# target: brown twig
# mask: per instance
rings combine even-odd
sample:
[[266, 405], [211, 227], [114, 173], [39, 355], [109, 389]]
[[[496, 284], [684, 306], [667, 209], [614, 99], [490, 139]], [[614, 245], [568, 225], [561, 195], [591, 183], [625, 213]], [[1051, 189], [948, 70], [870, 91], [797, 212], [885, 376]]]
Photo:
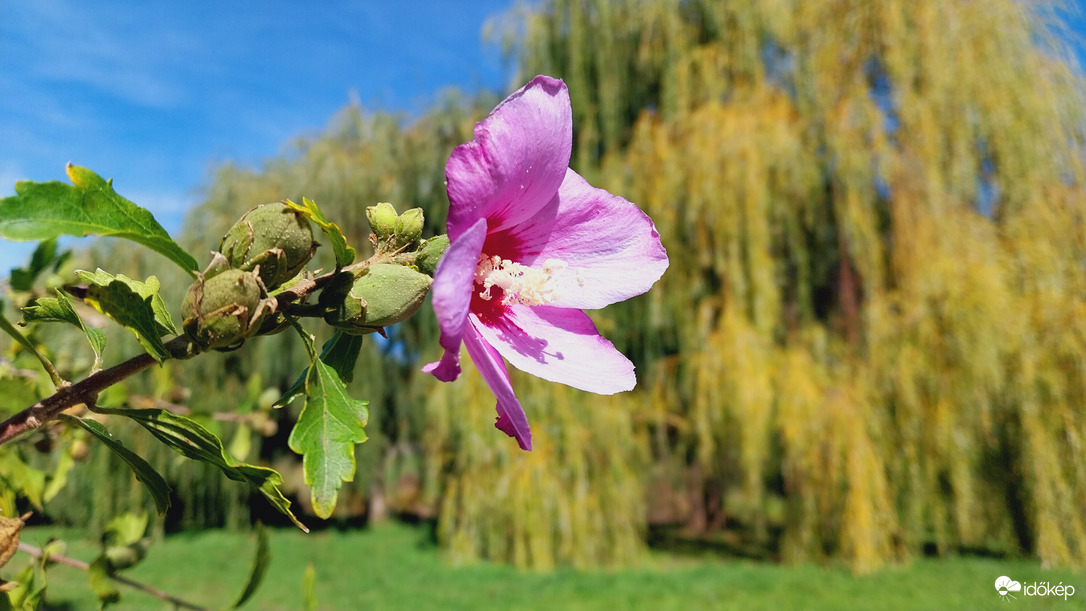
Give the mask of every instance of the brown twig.
[[[108, 576], [117, 582], [138, 590], [172, 604], [176, 607], [188, 609], [195, 611], [211, 611], [208, 609], [178, 598], [155, 588], [141, 583], [121, 575], [114, 574]], [[90, 565], [85, 562], [56, 553], [50, 553], [48, 559], [53, 562], [81, 570], [86, 572], [90, 570]], [[21, 541], [18, 545], [19, 550], [35, 558], [41, 558], [44, 553], [42, 549]]]
[[[107, 369], [101, 370], [72, 385], [61, 388], [55, 393], [13, 416], [0, 424], [0, 444], [5, 443], [54, 419], [63, 411], [79, 404], [93, 402], [96, 398], [99, 392], [134, 374], [144, 370], [157, 363], [150, 354], [144, 353]], [[199, 351], [186, 337], [178, 337], [166, 343], [165, 347], [172, 358], [182, 359], [192, 357]]]

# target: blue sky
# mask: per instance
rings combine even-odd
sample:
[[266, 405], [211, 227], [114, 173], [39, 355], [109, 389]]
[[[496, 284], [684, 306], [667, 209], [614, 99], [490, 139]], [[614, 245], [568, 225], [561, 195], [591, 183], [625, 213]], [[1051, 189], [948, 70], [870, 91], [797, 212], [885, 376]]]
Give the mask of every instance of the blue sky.
[[[15, 180], [65, 180], [64, 164], [69, 161], [113, 178], [118, 192], [152, 211], [169, 231], [177, 230], [185, 210], [200, 200], [199, 190], [213, 164], [230, 160], [254, 165], [280, 151], [294, 137], [318, 132], [355, 95], [365, 108], [422, 112], [443, 88], [506, 90], [511, 85], [498, 46], [482, 42], [481, 32], [487, 18], [507, 10], [513, 0], [441, 0], [288, 2], [280, 0], [211, 2], [202, 0], [81, 2], [73, 0], [5, 0], [0, 3], [0, 196], [13, 195]], [[0, 274], [21, 263], [35, 245], [0, 241]]]
[[[118, 192], [152, 211], [169, 231], [177, 231], [185, 211], [200, 200], [199, 189], [213, 164], [231, 161], [254, 165], [275, 154], [294, 137], [320, 132], [334, 113], [355, 97], [367, 108], [419, 113], [427, 108], [441, 89], [453, 86], [469, 91], [483, 88], [503, 93], [516, 87], [496, 45], [483, 43], [481, 33], [485, 20], [508, 9], [515, 0], [371, 0], [308, 2], [277, 0], [187, 1], [180, 2], [121, 0], [94, 3], [71, 0], [0, 0], [0, 196], [12, 195], [15, 180], [65, 180], [63, 167], [68, 160], [114, 179]], [[0, 240], [0, 275], [22, 262], [35, 245]], [[1081, 36], [1086, 26], [1080, 0], [1071, 0], [1071, 29]]]

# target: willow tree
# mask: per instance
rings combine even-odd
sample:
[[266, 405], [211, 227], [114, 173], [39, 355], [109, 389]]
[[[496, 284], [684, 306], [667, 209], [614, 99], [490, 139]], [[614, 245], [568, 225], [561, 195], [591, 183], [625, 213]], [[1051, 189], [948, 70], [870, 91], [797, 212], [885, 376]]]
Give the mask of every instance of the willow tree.
[[[779, 531], [781, 553], [789, 561], [836, 557], [863, 571], [934, 545], [941, 551], [967, 548], [1035, 554], [1047, 563], [1086, 563], [1086, 305], [1083, 80], [1058, 36], [1056, 12], [1049, 6], [1005, 0], [828, 2], [717, 0], [551, 0], [506, 17], [523, 74], [547, 73], [566, 79], [573, 99], [577, 133], [573, 168], [642, 206], [655, 219], [672, 263], [656, 292], [596, 319], [639, 368], [642, 391], [607, 407], [563, 393], [529, 414], [550, 421], [560, 437], [568, 404], [583, 402], [582, 426], [601, 427], [602, 409], [626, 410], [628, 422], [643, 424], [655, 464], [670, 466], [669, 481], [688, 482], [687, 525], [697, 531], [739, 522], [767, 546]], [[454, 498], [475, 499], [441, 521], [448, 541], [485, 555], [508, 556], [509, 540], [564, 528], [561, 509], [494, 521], [495, 489], [509, 512], [541, 481], [534, 474], [578, 482], [561, 461], [546, 472], [491, 448], [505, 439], [467, 440], [459, 428], [448, 432], [446, 470]], [[600, 431], [591, 429], [553, 446], [575, 466]], [[485, 392], [443, 390], [436, 400], [472, 406], [490, 403]], [[624, 487], [626, 474], [615, 468], [613, 486]], [[638, 435], [612, 427], [609, 435]]]

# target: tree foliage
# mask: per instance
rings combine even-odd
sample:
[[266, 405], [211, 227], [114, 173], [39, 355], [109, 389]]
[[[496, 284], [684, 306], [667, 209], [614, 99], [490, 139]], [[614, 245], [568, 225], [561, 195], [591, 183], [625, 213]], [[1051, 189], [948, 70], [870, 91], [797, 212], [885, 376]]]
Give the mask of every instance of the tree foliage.
[[1079, 444], [1086, 433], [1083, 317], [1084, 259], [1083, 80], [1055, 32], [1053, 7], [1005, 0], [978, 2], [789, 2], [553, 0], [528, 13], [520, 55], [523, 74], [551, 73], [569, 82], [578, 128], [577, 160], [609, 189], [637, 202], [655, 219], [673, 263], [659, 292], [615, 313], [612, 321], [652, 373], [646, 391], [659, 399], [655, 459], [689, 456], [705, 477], [693, 479], [691, 525], [748, 524], [763, 537], [777, 499], [785, 502], [781, 553], [793, 561], [835, 555], [861, 571], [934, 545], [940, 550], [971, 548], [1035, 553], [1050, 564], [1086, 562], [1086, 464]]

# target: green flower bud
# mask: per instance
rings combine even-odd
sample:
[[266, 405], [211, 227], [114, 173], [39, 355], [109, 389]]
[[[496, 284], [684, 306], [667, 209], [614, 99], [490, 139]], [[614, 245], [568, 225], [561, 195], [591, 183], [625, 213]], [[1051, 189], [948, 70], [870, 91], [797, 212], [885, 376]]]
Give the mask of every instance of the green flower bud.
[[213, 275], [200, 274], [196, 282], [191, 285], [182, 303], [183, 327], [185, 332], [196, 344], [208, 348], [225, 348], [239, 346], [252, 330], [259, 327], [262, 316], [262, 301], [264, 289], [259, 278], [254, 273], [235, 269], [227, 269]]
[[420, 238], [422, 234], [424, 219], [422, 208], [413, 208], [405, 212], [397, 218], [395, 235], [398, 242], [397, 246], [402, 246], [410, 244]]
[[408, 267], [392, 264], [375, 264], [355, 279], [347, 272], [334, 279], [321, 295], [319, 302], [328, 309], [324, 319], [327, 323], [350, 333], [361, 334], [372, 332], [382, 327], [397, 323], [411, 316], [419, 309], [432, 283], [431, 278]]
[[443, 234], [429, 239], [422, 243], [417, 251], [415, 263], [420, 271], [432, 277], [434, 274], [438, 263], [450, 245], [450, 241], [447, 235]]
[[297, 275], [314, 255], [317, 245], [314, 241], [311, 226], [303, 214], [280, 202], [255, 206], [247, 212], [228, 230], [221, 243], [219, 249], [231, 266], [246, 271], [253, 271], [259, 267], [259, 276], [267, 289], [273, 289]]
[[390, 203], [379, 203], [375, 206], [366, 207], [366, 213], [372, 232], [377, 236], [379, 240], [385, 240], [394, 235], [396, 231], [398, 217], [395, 209]]

